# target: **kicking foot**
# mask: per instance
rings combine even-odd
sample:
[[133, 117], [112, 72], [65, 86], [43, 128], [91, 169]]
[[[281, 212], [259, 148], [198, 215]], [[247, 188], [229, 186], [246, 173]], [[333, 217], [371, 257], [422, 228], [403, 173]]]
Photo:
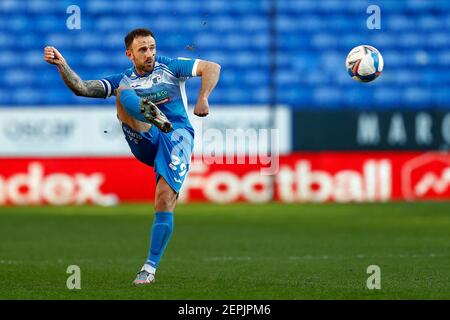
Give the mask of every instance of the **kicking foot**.
[[134, 285], [138, 286], [143, 285], [147, 285], [151, 284], [155, 282], [155, 274], [149, 272], [145, 270], [140, 270], [142, 271], [138, 272], [136, 278], [133, 282]]
[[170, 132], [173, 128], [172, 124], [167, 118], [159, 109], [156, 105], [147, 98], [141, 98], [140, 103], [140, 111], [149, 122], [153, 124], [157, 127], [162, 131], [166, 133]]

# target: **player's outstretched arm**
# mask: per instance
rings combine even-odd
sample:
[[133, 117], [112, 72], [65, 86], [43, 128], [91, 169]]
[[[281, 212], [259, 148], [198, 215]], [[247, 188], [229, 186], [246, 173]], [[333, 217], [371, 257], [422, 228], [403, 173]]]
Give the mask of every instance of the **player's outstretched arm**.
[[209, 111], [209, 107], [208, 98], [218, 81], [220, 74], [220, 70], [221, 68], [219, 64], [212, 62], [200, 60], [198, 64], [197, 69], [197, 76], [202, 76], [201, 86], [196, 105], [194, 109], [194, 114], [200, 117], [204, 117], [208, 115]]
[[100, 80], [82, 80], [69, 66], [60, 52], [56, 48], [48, 46], [44, 50], [44, 60], [49, 63], [57, 66], [62, 78], [67, 86], [72, 90], [72, 92], [78, 96], [101, 98], [106, 98], [106, 91]]

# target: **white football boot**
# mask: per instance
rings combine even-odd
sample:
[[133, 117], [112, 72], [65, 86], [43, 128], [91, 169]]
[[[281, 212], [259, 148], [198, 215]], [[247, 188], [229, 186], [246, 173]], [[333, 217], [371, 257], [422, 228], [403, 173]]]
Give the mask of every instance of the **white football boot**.
[[155, 269], [152, 267], [148, 265], [144, 265], [141, 270], [137, 274], [136, 278], [133, 282], [134, 285], [138, 286], [143, 285], [147, 285], [151, 284], [155, 282]]

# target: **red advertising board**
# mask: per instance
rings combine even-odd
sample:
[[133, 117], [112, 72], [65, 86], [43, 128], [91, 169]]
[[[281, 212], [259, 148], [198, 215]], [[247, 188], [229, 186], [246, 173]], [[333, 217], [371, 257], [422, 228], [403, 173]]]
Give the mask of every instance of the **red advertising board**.
[[15, 204], [19, 205], [48, 204], [60, 205], [69, 204], [79, 204], [92, 203], [104, 205], [112, 205], [122, 201], [147, 201], [153, 198], [154, 190], [154, 175], [153, 171], [133, 158], [66, 158], [0, 159], [0, 204]]
[[[180, 196], [180, 202], [201, 201], [225, 203], [238, 201], [263, 202], [274, 200], [285, 202], [374, 202], [394, 200], [450, 200], [450, 154], [437, 152], [422, 153], [416, 152], [323, 152], [319, 153], [294, 153], [282, 156], [271, 164], [274, 174], [266, 176], [268, 166], [260, 161], [252, 165], [252, 159], [246, 158], [237, 163], [236, 159], [224, 159], [223, 163], [215, 163], [206, 159], [202, 161], [194, 160]], [[152, 201], [154, 196], [154, 187], [155, 175], [152, 169], [129, 157], [97, 158], [34, 158], [0, 159], [0, 204], [18, 205], [51, 204], [57, 205], [93, 203], [103, 205], [112, 205], [119, 202]]]

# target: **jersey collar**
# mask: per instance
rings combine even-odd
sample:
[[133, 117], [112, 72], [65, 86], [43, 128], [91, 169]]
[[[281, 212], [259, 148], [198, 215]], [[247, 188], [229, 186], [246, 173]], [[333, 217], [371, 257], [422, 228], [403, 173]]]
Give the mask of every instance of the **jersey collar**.
[[153, 73], [153, 71], [151, 72], [146, 73], [145, 75], [140, 75], [136, 70], [134, 65], [132, 68], [132, 72], [130, 77], [134, 77], [138, 78], [147, 77]]

